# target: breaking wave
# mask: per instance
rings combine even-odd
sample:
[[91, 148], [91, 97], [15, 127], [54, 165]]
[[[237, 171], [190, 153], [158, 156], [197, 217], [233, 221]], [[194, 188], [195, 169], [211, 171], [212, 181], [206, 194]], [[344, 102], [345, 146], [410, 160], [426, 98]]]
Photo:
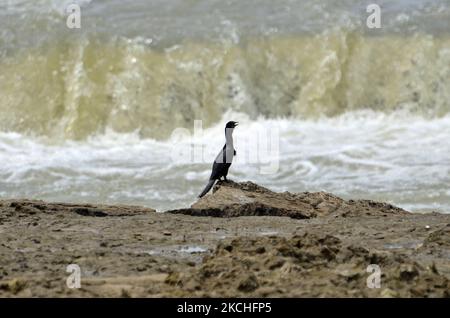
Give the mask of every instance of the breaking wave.
[[109, 129], [125, 133], [136, 131], [144, 138], [167, 138], [176, 126], [191, 128], [194, 119], [201, 119], [207, 127], [217, 122], [227, 110], [244, 112], [253, 118], [260, 116], [268, 118], [315, 118], [336, 116], [351, 111], [367, 109], [389, 113], [406, 109], [413, 113], [429, 117], [445, 116], [450, 110], [450, 38], [427, 35], [370, 37], [337, 29], [314, 36], [304, 36], [249, 39], [242, 43], [224, 44], [197, 42], [183, 44], [164, 49], [154, 49], [142, 39], [127, 40], [120, 38], [107, 42], [91, 39], [61, 42], [51, 47], [30, 49], [0, 60], [0, 130], [71, 139], [82, 139]]

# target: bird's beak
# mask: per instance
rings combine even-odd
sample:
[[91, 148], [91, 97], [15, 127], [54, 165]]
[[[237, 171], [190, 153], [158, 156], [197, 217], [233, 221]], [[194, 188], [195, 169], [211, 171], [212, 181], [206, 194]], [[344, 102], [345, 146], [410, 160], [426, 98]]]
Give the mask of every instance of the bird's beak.
[[239, 125], [238, 124], [236, 121], [234, 125], [235, 127]]

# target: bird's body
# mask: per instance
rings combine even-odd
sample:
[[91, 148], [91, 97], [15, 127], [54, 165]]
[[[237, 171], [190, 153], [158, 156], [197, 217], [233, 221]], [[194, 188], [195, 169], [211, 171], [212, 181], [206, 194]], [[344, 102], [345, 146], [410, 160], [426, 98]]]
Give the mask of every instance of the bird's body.
[[222, 149], [219, 153], [215, 159], [212, 167], [212, 171], [210, 176], [209, 181], [205, 188], [199, 196], [200, 198], [207, 194], [214, 184], [216, 180], [223, 178], [226, 180], [229, 168], [231, 165], [233, 158], [236, 154], [234, 147], [232, 135], [233, 129], [237, 126], [236, 122], [231, 121], [226, 124], [225, 131], [226, 142]]

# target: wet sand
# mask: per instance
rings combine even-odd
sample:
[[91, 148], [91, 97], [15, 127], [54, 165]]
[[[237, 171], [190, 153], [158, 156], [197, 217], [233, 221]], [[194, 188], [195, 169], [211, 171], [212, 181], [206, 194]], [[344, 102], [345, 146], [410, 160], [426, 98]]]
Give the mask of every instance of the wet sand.
[[[450, 214], [413, 214], [390, 205], [368, 201], [346, 201], [325, 193], [278, 194], [250, 183], [216, 185], [214, 192], [187, 209], [162, 213], [142, 207], [57, 204], [25, 200], [0, 200], [0, 297], [10, 297], [250, 297], [450, 297]], [[68, 264], [78, 264], [81, 269], [81, 289], [69, 289], [65, 282], [70, 274], [65, 271]], [[372, 274], [365, 271], [370, 264], [379, 265], [381, 272], [380, 288], [368, 288], [366, 279]]]

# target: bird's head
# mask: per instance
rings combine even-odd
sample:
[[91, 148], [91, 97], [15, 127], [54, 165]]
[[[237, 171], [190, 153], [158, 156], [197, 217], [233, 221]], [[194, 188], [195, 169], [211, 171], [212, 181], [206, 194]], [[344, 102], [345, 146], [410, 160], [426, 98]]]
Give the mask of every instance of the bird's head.
[[226, 128], [225, 126], [226, 130], [227, 128], [231, 128], [231, 129], [236, 127], [238, 124], [238, 123], [234, 121], [230, 121], [226, 124]]

